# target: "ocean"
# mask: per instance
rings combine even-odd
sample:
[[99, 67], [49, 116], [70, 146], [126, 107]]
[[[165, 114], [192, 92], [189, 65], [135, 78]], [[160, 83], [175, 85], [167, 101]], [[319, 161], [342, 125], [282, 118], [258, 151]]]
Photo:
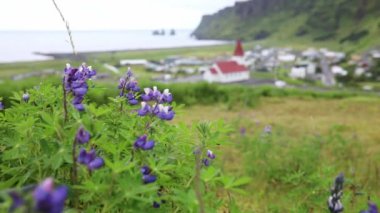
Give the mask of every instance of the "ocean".
[[[175, 36], [170, 36], [167, 30], [165, 36], [153, 36], [152, 31], [146, 30], [134, 30], [132, 31], [73, 31], [73, 38], [77, 52], [100, 51], [143, 49], [181, 47], [213, 45], [227, 43], [227, 41], [205, 40], [198, 40], [190, 36], [191, 30], [177, 30]], [[50, 58], [34, 54], [34, 52], [49, 53], [68, 53], [72, 52], [68, 36], [66, 31], [0, 31], [0, 63], [26, 61], [45, 60]]]

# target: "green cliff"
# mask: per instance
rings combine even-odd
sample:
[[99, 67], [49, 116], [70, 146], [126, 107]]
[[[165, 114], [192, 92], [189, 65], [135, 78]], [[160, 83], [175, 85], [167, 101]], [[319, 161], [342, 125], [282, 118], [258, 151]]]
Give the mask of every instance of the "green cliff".
[[380, 0], [249, 0], [251, 1], [238, 2], [232, 7], [225, 8], [212, 15], [205, 15], [193, 35], [199, 39], [235, 39], [239, 38], [247, 41], [258, 40], [271, 41], [279, 43], [289, 42], [291, 44], [296, 42], [308, 44], [311, 43], [334, 43], [334, 45], [347, 46], [353, 46], [365, 48], [376, 45], [380, 45]]

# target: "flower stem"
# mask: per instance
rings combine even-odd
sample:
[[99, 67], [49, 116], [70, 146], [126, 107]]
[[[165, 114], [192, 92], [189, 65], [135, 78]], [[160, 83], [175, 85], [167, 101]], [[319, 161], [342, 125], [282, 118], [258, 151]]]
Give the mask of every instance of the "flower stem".
[[63, 100], [64, 116], [64, 121], [66, 122], [68, 118], [67, 101], [67, 95], [65, 87], [65, 80], [66, 76], [65, 78], [64, 76], [62, 85], [63, 95]]
[[201, 172], [201, 154], [199, 153], [200, 154], [195, 154], [196, 165], [195, 168], [194, 186], [194, 188], [199, 205], [199, 212], [201, 213], [205, 213], [205, 208], [204, 203], [202, 198], [201, 185], [200, 170]]
[[74, 140], [72, 148], [72, 156], [73, 164], [71, 174], [71, 180], [73, 185], [75, 185], [77, 181], [77, 169], [76, 152], [76, 140]]

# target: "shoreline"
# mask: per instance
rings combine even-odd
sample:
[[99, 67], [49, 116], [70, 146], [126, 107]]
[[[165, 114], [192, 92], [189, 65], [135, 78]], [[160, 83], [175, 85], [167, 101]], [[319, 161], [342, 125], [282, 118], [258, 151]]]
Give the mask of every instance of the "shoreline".
[[[46, 52], [48, 53], [40, 52], [33, 52], [34, 55], [49, 57], [52, 58], [49, 60], [62, 59], [84, 59], [90, 55], [103, 54], [113, 54], [123, 52], [137, 52], [142, 51], [140, 52], [149, 51], [171, 50], [178, 49], [183, 49], [202, 48], [215, 47], [219, 46], [230, 45], [234, 43], [231, 41], [226, 41], [225, 43], [221, 44], [199, 45], [195, 45], [171, 47], [151, 48], [139, 48], [131, 49], [111, 50], [89, 51], [77, 52], [76, 56], [72, 53], [62, 52], [64, 53], [54, 52]], [[11, 62], [9, 63], [28, 62], [26, 61], [17, 61], [15, 62]]]

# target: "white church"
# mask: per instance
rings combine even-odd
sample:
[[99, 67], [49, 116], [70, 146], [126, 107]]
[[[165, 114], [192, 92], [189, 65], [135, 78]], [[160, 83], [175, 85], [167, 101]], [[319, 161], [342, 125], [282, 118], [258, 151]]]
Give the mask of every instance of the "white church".
[[244, 51], [242, 47], [241, 41], [238, 40], [236, 46], [233, 57], [229, 60], [223, 61], [219, 61], [213, 64], [203, 75], [204, 80], [210, 83], [214, 82], [227, 83], [243, 81], [250, 79], [250, 73], [248, 68], [244, 64]]

